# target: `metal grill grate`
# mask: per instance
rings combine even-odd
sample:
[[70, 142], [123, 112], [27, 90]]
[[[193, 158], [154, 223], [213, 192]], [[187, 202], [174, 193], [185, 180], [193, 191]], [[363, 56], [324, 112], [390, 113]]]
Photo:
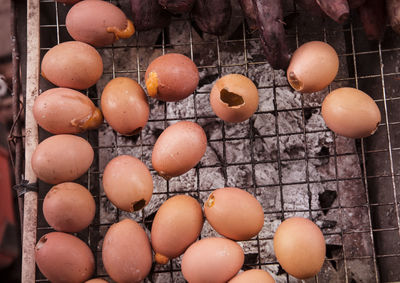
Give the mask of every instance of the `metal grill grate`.
[[[328, 242], [328, 253], [322, 272], [310, 282], [372, 282], [400, 280], [400, 273], [395, 267], [400, 262], [398, 192], [400, 147], [397, 136], [400, 117], [396, 108], [400, 100], [399, 70], [396, 64], [400, 58], [400, 38], [388, 30], [383, 44], [374, 44], [367, 42], [356, 16], [350, 25], [342, 27], [328, 20], [313, 19], [305, 12], [297, 9], [292, 1], [286, 1], [288, 20], [288, 41], [292, 50], [308, 40], [323, 40], [333, 45], [339, 54], [342, 68], [329, 90], [342, 86], [354, 86], [370, 94], [381, 108], [382, 120], [376, 135], [356, 142], [356, 148], [352, 141], [334, 135], [325, 127], [312, 127], [309, 116], [318, 117], [322, 100], [327, 92], [308, 95], [295, 95], [301, 103], [282, 108], [279, 102], [293, 97], [282, 97], [282, 90], [288, 87], [287, 81], [281, 77], [284, 73], [267, 68], [265, 59], [251, 52], [260, 45], [257, 35], [248, 33], [244, 23], [240, 24], [229, 38], [206, 36], [200, 41], [188, 19], [175, 18], [172, 24], [186, 26], [185, 42], [175, 42], [172, 34], [166, 30], [161, 31], [156, 45], [148, 44], [139, 32], [130, 40], [122, 41], [113, 46], [99, 49], [104, 61], [105, 69], [102, 82], [87, 91], [87, 95], [98, 104], [103, 86], [108, 80], [120, 76], [128, 76], [135, 79], [143, 86], [143, 77], [149, 60], [148, 49], [159, 55], [178, 49], [193, 59], [204, 74], [202, 84], [192, 97], [181, 103], [160, 103], [152, 100], [149, 124], [156, 125], [153, 129], [163, 129], [175, 120], [191, 120], [203, 125], [211, 125], [218, 130], [207, 131], [209, 147], [207, 151], [218, 157], [215, 162], [201, 163], [179, 180], [188, 182], [182, 190], [203, 202], [215, 187], [208, 186], [203, 173], [221, 172], [221, 185], [241, 187], [256, 195], [263, 204], [266, 221], [262, 233], [254, 239], [242, 243], [246, 256], [244, 269], [256, 267], [266, 269], [278, 275], [277, 282], [296, 282], [279, 268], [272, 250], [273, 231], [280, 220], [293, 215], [300, 215], [316, 220], [327, 211], [334, 214], [336, 223], [322, 221], [322, 230]], [[132, 154], [151, 166], [149, 158], [157, 133], [149, 133], [145, 128], [138, 138], [123, 138], [104, 124], [100, 130], [83, 134], [91, 143], [95, 151], [95, 160], [88, 173], [79, 180], [94, 194], [97, 207], [95, 222], [78, 236], [89, 244], [96, 257], [96, 276], [107, 277], [101, 262], [101, 240], [109, 226], [123, 217], [131, 217], [149, 230], [155, 210], [145, 208], [141, 213], [129, 214], [121, 212], [108, 203], [101, 187], [101, 179], [104, 166], [111, 158], [123, 153]], [[271, 78], [265, 86], [256, 81], [261, 95], [270, 96], [270, 108], [260, 107], [252, 119], [236, 126], [225, 124], [201, 106], [209, 91], [205, 85], [220, 76], [234, 71], [252, 77], [256, 71], [270, 72]], [[66, 30], [64, 23], [68, 7], [49, 0], [40, 0], [41, 16], [41, 56], [55, 44], [71, 39]], [[154, 266], [147, 280], [158, 282], [180, 282], [184, 280], [180, 272], [180, 262], [178, 258], [165, 266]], [[152, 201], [160, 202], [177, 193], [177, 181], [164, 181], [151, 170], [156, 185]], [[50, 187], [40, 182], [39, 201], [38, 238], [51, 230], [42, 216], [42, 200]], [[336, 193], [336, 199], [327, 207], [318, 206], [319, 186], [325, 186]], [[325, 135], [332, 140], [331, 146], [316, 154], [312, 152], [311, 142], [319, 135]], [[274, 155], [259, 157], [256, 148], [267, 140], [275, 140]], [[323, 177], [310, 172], [313, 162], [328, 163], [333, 172]], [[285, 153], [288, 140], [295, 137], [304, 143], [299, 155]], [[260, 133], [254, 125], [258, 116], [268, 117], [271, 124], [266, 132]], [[300, 124], [297, 130], [287, 130], [281, 117], [297, 116]], [[285, 201], [293, 190], [304, 190], [305, 199], [298, 204]], [[258, 172], [272, 167], [277, 174], [267, 183], [261, 183]], [[347, 199], [349, 194], [343, 191], [345, 182], [361, 188], [351, 200]], [[287, 171], [292, 165], [304, 168], [304, 177], [288, 176]], [[242, 158], [232, 157], [232, 145], [244, 144]], [[211, 50], [212, 59], [196, 58], [199, 49]], [[121, 7], [129, 16], [128, 1], [111, 2]], [[348, 165], [358, 167], [359, 174], [345, 174]], [[362, 214], [363, 223], [350, 223], [356, 214]], [[41, 92], [51, 87], [45, 80], [41, 79]], [[37, 269], [36, 282], [47, 282]], [[274, 206], [267, 203], [272, 195], [275, 199]], [[170, 108], [184, 109], [176, 115]], [[212, 230], [204, 228], [202, 238]], [[243, 178], [233, 174], [249, 173]], [[132, 64], [121, 63], [123, 57]], [[228, 60], [224, 57], [230, 53], [234, 54]], [[40, 132], [41, 140], [48, 135]], [[348, 144], [345, 151], [341, 144]], [[363, 245], [356, 245], [361, 238]]]

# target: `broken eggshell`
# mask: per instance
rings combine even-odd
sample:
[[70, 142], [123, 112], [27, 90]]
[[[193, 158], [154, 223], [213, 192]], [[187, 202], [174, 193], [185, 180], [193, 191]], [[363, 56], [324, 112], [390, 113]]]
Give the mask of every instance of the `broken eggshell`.
[[90, 44], [96, 47], [100, 47], [112, 44], [113, 43], [121, 38], [129, 38], [135, 31], [132, 21], [128, 20], [123, 11], [114, 5], [105, 1], [84, 0], [73, 6], [69, 11], [66, 17], [66, 28], [73, 39]]
[[149, 96], [154, 97], [162, 101], [168, 102], [177, 101], [184, 99], [194, 92], [197, 87], [199, 80], [199, 75], [197, 67], [191, 59], [181, 54], [174, 53], [170, 53], [159, 57], [152, 61], [148, 67], [145, 74], [145, 80], [147, 91]]
[[148, 204], [152, 196], [153, 190], [153, 181], [150, 172], [144, 163], [132, 156], [126, 155], [122, 155], [116, 157], [109, 162], [104, 170], [103, 179], [102, 179], [104, 191], [108, 199], [117, 207], [122, 210], [130, 212], [138, 211]]
[[149, 107], [146, 95], [142, 87], [135, 81], [129, 78], [123, 77], [113, 78], [110, 82], [108, 82], [102, 93], [101, 100], [101, 106], [105, 119], [114, 130], [123, 135], [129, 136], [138, 134], [147, 123], [149, 116]]
[[227, 122], [237, 123], [245, 121], [252, 116], [258, 107], [259, 97], [257, 88], [249, 78], [239, 74], [229, 74], [217, 80], [211, 91], [210, 98], [210, 103], [214, 112], [218, 117]]

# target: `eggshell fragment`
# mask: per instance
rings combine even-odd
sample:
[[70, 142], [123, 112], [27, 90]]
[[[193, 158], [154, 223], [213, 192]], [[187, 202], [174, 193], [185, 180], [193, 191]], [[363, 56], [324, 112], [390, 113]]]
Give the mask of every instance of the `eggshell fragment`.
[[92, 275], [94, 271], [94, 257], [89, 247], [80, 239], [72, 235], [60, 232], [51, 232], [41, 237], [35, 248], [35, 257], [38, 268], [45, 277], [52, 282], [57, 283], [79, 283], [89, 279]]
[[91, 46], [85, 43], [77, 41], [67, 41], [59, 44], [51, 48], [45, 55], [42, 60], [41, 69], [42, 76], [57, 86], [76, 89], [86, 89], [95, 84], [101, 76], [103, 71], [103, 63], [100, 54]]
[[70, 182], [65, 182], [52, 187], [46, 195], [43, 204], [43, 213], [47, 223], [57, 231], [70, 232], [78, 232], [86, 228], [92, 221], [95, 214], [95, 202], [90, 192], [86, 188], [79, 184]]
[[33, 114], [38, 124], [47, 131], [54, 134], [72, 134], [94, 129], [99, 127], [103, 121], [103, 116], [101, 112], [88, 97], [77, 91], [66, 88], [53, 88], [44, 92], [36, 98], [33, 107]]
[[247, 240], [257, 235], [262, 229], [264, 222], [264, 215], [262, 206], [254, 196], [242, 189], [229, 187], [217, 189], [211, 193], [204, 205], [204, 210], [207, 220], [214, 229], [220, 234], [228, 238], [235, 240]]
[[328, 128], [337, 134], [351, 138], [361, 138], [369, 136], [375, 133], [381, 120], [381, 116], [380, 111], [377, 105], [371, 97], [358, 89], [345, 87], [334, 90], [326, 96], [322, 104], [321, 114]]
[[121, 134], [129, 136], [131, 135], [138, 134], [148, 121], [149, 115], [149, 107], [146, 95], [141, 86], [135, 81], [129, 78], [124, 77], [120, 77], [112, 80], [107, 84], [103, 91], [101, 98], [101, 105], [105, 118], [112, 128]]
[[191, 59], [183, 55], [175, 53], [170, 53], [159, 57], [152, 61], [148, 67], [145, 74], [145, 79], [147, 91], [149, 96], [154, 97], [162, 101], [178, 101], [184, 99], [194, 92], [197, 87], [199, 80], [199, 75], [197, 67]]
[[241, 247], [235, 242], [228, 239], [220, 238], [206, 238], [192, 244], [183, 255], [181, 267], [184, 278], [191, 283], [202, 283], [206, 282], [213, 283], [219, 283], [226, 282], [234, 276], [235, 276], [242, 266], [244, 261], [244, 253]]
[[224, 121], [236, 123], [244, 121], [251, 117], [258, 108], [259, 97], [257, 88], [251, 80], [244, 76], [239, 74], [229, 74], [217, 80], [212, 89], [210, 95], [210, 104], [215, 114]]
[[90, 44], [96, 47], [101, 47], [106, 45], [110, 45], [121, 38], [129, 38], [135, 31], [132, 21], [128, 20], [123, 11], [111, 3], [103, 1], [84, 0], [73, 6], [69, 11], [66, 17], [66, 28], [73, 39]]
[[187, 121], [180, 121], [164, 130], [155, 143], [152, 154], [152, 163], [153, 167], [160, 175], [166, 179], [184, 174], [196, 165], [200, 160], [206, 151], [207, 143], [206, 135], [201, 126], [193, 122]]
[[50, 184], [58, 184], [62, 182], [72, 181], [80, 177], [88, 170], [92, 163], [94, 157], [94, 153], [92, 147], [84, 138], [72, 135], [63, 134], [52, 136], [44, 140], [38, 145], [33, 154], [31, 160], [32, 168], [39, 179]]
[[102, 180], [104, 189], [108, 199], [117, 207], [122, 210], [131, 212], [140, 210], [149, 203], [153, 192], [153, 181], [150, 172], [144, 163], [134, 157], [126, 155], [122, 155], [114, 158], [108, 163], [104, 171]]
[[282, 222], [279, 226], [274, 236], [274, 249], [277, 260], [286, 272], [299, 279], [306, 279], [315, 276], [320, 270], [324, 262], [326, 251], [324, 236], [318, 226], [308, 219], [299, 217], [292, 217]]
[[150, 244], [147, 235], [141, 226], [131, 219], [125, 219], [112, 225], [107, 232], [104, 238], [102, 249], [102, 257], [104, 266], [108, 274], [114, 281], [122, 283], [130, 283], [139, 282], [145, 278], [150, 271], [152, 263], [152, 254]]
[[166, 264], [169, 260], [177, 257], [183, 253], [189, 245], [193, 243], [199, 237], [203, 224], [203, 215], [201, 207], [197, 200], [192, 197], [185, 195], [177, 195], [170, 198], [161, 205], [154, 218], [151, 231], [151, 241], [153, 249], [156, 252], [155, 259], [159, 264]]
[[239, 274], [230, 280], [228, 283], [275, 283], [275, 281], [271, 275], [266, 271], [261, 269], [252, 269], [243, 272]]
[[311, 41], [302, 45], [294, 52], [287, 70], [287, 77], [290, 84], [295, 90], [304, 93], [309, 93], [319, 91], [325, 88], [333, 81], [337, 74], [339, 66], [339, 60], [336, 51], [327, 43], [319, 41]]

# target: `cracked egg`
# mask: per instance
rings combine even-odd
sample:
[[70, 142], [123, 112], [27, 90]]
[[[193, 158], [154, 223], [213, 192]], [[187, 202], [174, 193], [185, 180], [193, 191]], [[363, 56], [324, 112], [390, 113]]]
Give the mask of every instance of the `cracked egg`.
[[103, 123], [103, 116], [101, 112], [88, 97], [77, 91], [66, 88], [53, 88], [44, 92], [36, 98], [33, 107], [33, 114], [38, 124], [47, 131], [54, 134], [73, 134], [97, 128]]
[[217, 80], [211, 91], [210, 98], [210, 103], [214, 112], [218, 117], [227, 122], [237, 123], [245, 121], [252, 116], [258, 107], [259, 97], [257, 88], [253, 82], [248, 78], [239, 74], [229, 74]]
[[74, 5], [69, 11], [66, 17], [66, 28], [73, 39], [90, 44], [96, 47], [100, 47], [112, 44], [113, 43], [121, 38], [128, 38], [134, 34], [135, 30], [132, 22], [126, 16], [123, 11], [111, 3], [104, 1], [85, 0]]
[[152, 196], [153, 190], [153, 181], [150, 172], [144, 163], [134, 157], [127, 155], [121, 155], [111, 160], [107, 165], [104, 171], [102, 182], [103, 184], [104, 191], [108, 199], [117, 207], [122, 210], [130, 212], [138, 211], [148, 204]]
[[145, 74], [145, 82], [148, 95], [164, 102], [175, 102], [184, 99], [193, 93], [196, 89], [199, 82], [199, 75], [198, 70], [194, 62], [189, 58], [181, 54], [175, 53], [170, 53], [161, 56], [152, 61], [148, 67]]

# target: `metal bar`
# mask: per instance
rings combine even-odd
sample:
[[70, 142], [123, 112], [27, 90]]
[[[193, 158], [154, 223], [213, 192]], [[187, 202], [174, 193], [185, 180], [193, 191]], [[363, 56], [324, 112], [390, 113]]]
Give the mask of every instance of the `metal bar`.
[[[31, 157], [38, 143], [38, 129], [32, 111], [33, 103], [39, 92], [39, 71], [40, 49], [40, 30], [39, 26], [40, 20], [40, 7], [39, 0], [27, 0], [27, 70], [25, 116], [25, 179], [32, 183], [36, 182], [37, 178], [31, 167]], [[21, 283], [28, 283], [34, 282], [35, 278], [35, 258], [34, 260], [35, 251], [37, 219], [37, 192], [29, 191], [24, 196], [24, 222], [22, 249], [22, 268]]]
[[[13, 130], [10, 134], [10, 137], [13, 141], [15, 145], [15, 153], [14, 172], [15, 184], [21, 184], [22, 164], [22, 156], [23, 152], [22, 143], [21, 130], [20, 119], [21, 108], [20, 94], [21, 90], [20, 77], [20, 61], [19, 46], [17, 36], [17, 20], [16, 13], [15, 0], [11, 1], [11, 33], [12, 55], [13, 74], [12, 83], [12, 98], [13, 120], [14, 125]], [[21, 230], [21, 238], [23, 231], [23, 198], [19, 196], [18, 201], [19, 218]]]

